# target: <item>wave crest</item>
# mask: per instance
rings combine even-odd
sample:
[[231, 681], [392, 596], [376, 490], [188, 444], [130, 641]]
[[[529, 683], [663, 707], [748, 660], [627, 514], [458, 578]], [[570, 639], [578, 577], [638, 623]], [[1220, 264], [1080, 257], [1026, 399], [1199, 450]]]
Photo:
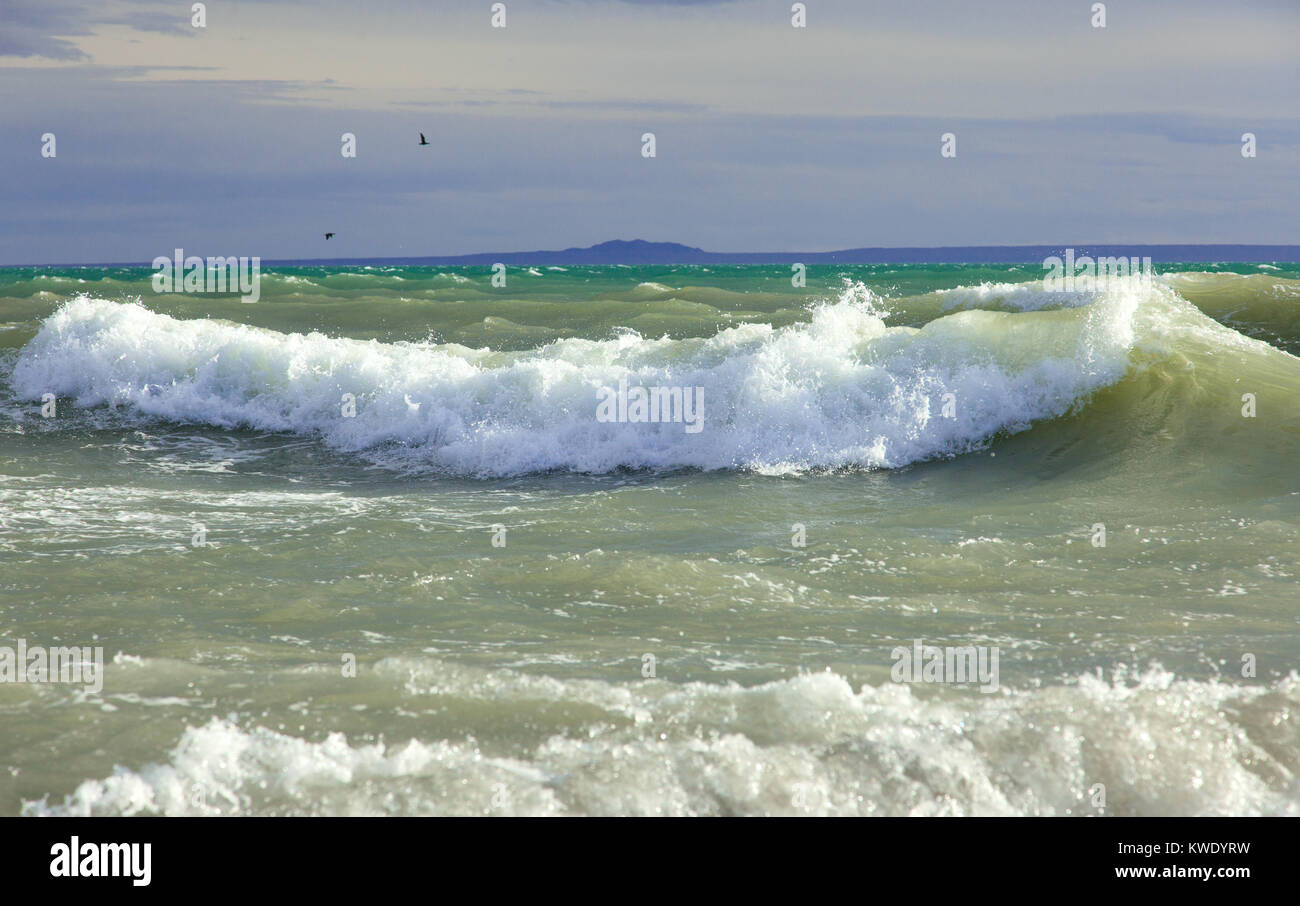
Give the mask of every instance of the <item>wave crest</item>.
[[[808, 321], [780, 328], [751, 323], [725, 329], [708, 338], [650, 339], [628, 329], [606, 340], [564, 339], [519, 353], [424, 343], [387, 343], [272, 331], [208, 320], [180, 320], [134, 305], [81, 296], [60, 307], [22, 351], [12, 377], [16, 392], [30, 400], [50, 391], [84, 406], [124, 407], [132, 415], [191, 423], [317, 435], [332, 447], [400, 468], [429, 468], [458, 475], [501, 476], [553, 470], [605, 473], [620, 468], [750, 469], [767, 472], [846, 468], [891, 468], [981, 448], [992, 436], [1064, 414], [1125, 375], [1138, 328], [1135, 313], [1148, 305], [1185, 305], [1164, 287], [1124, 288], [1097, 295], [1089, 304], [1046, 311], [957, 311], [920, 326], [886, 326], [879, 300], [861, 286], [849, 286], [838, 300], [815, 307]], [[676, 423], [611, 423], [596, 421], [597, 392], [618, 384], [702, 388], [704, 430], [695, 435]], [[343, 415], [348, 398], [355, 398], [355, 417]]]
[[[1105, 815], [1295, 814], [1299, 808], [1295, 727], [1285, 717], [1300, 704], [1296, 675], [1259, 687], [1179, 679], [1155, 666], [1137, 677], [1120, 670], [1111, 681], [1087, 674], [1075, 683], [976, 699], [918, 696], [905, 684], [863, 685], [856, 694], [847, 679], [827, 671], [754, 686], [652, 682], [623, 686], [588, 680], [559, 680], [423, 660], [391, 659], [376, 664], [377, 677], [405, 685], [404, 708], [462, 706], [468, 712], [485, 702], [534, 709], [546, 738], [505, 749], [468, 737], [354, 745], [340, 732], [316, 742], [220, 719], [185, 730], [168, 761], [84, 782], [60, 803], [26, 802], [27, 815], [381, 814], [680, 815], [1096, 815], [1088, 791], [1097, 783], [1106, 785]], [[585, 722], [556, 727], [545, 716], [561, 712]]]

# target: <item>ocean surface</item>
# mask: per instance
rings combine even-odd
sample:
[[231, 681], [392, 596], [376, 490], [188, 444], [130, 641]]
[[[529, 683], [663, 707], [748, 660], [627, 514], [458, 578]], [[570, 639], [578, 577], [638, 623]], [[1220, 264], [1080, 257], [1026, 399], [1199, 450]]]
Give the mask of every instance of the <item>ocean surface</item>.
[[[487, 267], [263, 268], [260, 302], [210, 294], [155, 294], [147, 268], [0, 269], [0, 646], [102, 646], [106, 660], [101, 691], [69, 683], [0, 683], [0, 814], [1187, 815], [1300, 814], [1300, 268], [1287, 264], [1158, 265], [1154, 281], [1128, 278], [1094, 291], [1046, 293], [1041, 269], [1024, 266], [812, 266], [797, 289], [788, 266], [512, 267], [500, 288]], [[896, 649], [917, 644], [997, 649], [998, 684], [895, 681]], [[597, 394], [619, 386], [700, 388], [702, 425], [598, 421]]]

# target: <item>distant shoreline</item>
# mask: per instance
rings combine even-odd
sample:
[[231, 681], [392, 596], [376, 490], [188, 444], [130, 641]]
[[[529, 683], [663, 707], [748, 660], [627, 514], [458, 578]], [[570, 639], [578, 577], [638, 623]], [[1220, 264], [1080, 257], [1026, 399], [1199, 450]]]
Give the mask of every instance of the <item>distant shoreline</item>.
[[[583, 248], [438, 256], [361, 257], [265, 259], [265, 267], [324, 266], [490, 266], [499, 262], [508, 266], [643, 266], [805, 264], [810, 265], [941, 264], [1037, 264], [1072, 247], [1078, 255], [1126, 257], [1150, 257], [1154, 263], [1300, 263], [1300, 245], [1200, 244], [1103, 244], [862, 248], [820, 252], [713, 252], [676, 243], [617, 240]], [[0, 268], [56, 268], [151, 267], [151, 262], [111, 262], [82, 264], [9, 264]], [[213, 253], [231, 253], [220, 248]]]

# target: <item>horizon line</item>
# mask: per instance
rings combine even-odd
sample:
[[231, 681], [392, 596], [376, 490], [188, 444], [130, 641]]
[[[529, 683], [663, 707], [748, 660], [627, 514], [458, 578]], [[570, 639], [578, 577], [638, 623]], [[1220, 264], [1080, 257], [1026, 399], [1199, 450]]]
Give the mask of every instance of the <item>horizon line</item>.
[[[591, 246], [508, 252], [479, 252], [454, 255], [401, 255], [318, 258], [270, 258], [263, 260], [258, 256], [234, 256], [249, 258], [257, 257], [263, 266], [297, 266], [390, 263], [459, 267], [490, 266], [496, 263], [519, 266], [567, 263], [577, 266], [657, 266], [723, 264], [743, 265], [748, 264], [1015, 264], [1033, 261], [1039, 253], [1070, 249], [1121, 256], [1150, 250], [1195, 252], [1232, 250], [1283, 253], [1283, 257], [1217, 258], [1166, 258], [1164, 263], [1300, 263], [1300, 244], [1230, 243], [1120, 243], [1113, 242], [1053, 244], [909, 246], [866, 246], [814, 252], [714, 252], [672, 241], [634, 240], [607, 240]], [[664, 254], [646, 260], [550, 261], [529, 259], [537, 256], [568, 257], [596, 254], [612, 246], [651, 249]], [[154, 268], [151, 261], [63, 262], [0, 264], [0, 268]], [[937, 253], [976, 253], [978, 258], [937, 259], [931, 256]], [[988, 253], [1025, 253], [1035, 251], [1035, 257], [989, 258]], [[836, 260], [843, 256], [871, 257], [871, 260]], [[689, 253], [689, 258], [673, 259], [676, 249]], [[899, 259], [885, 256], [912, 253]]]

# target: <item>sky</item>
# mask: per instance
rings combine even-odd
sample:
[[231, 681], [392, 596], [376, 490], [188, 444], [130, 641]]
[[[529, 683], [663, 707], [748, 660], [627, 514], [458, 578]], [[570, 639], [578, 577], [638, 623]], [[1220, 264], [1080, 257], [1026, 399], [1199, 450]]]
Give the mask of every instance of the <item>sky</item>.
[[[505, 0], [506, 28], [492, 28], [492, 0], [208, 0], [205, 28], [193, 27], [191, 0], [0, 0], [0, 264], [145, 262], [180, 247], [188, 254], [260, 256], [264, 259], [444, 255], [584, 246], [612, 239], [674, 241], [715, 251], [820, 251], [857, 247], [1119, 243], [1300, 243], [1300, 3], [1295, 0], [1115, 0], [1106, 4], [1106, 28], [1093, 28], [1094, 0], [805, 0], [807, 27], [793, 28], [786, 0]], [[356, 135], [356, 158], [341, 155], [343, 133]], [[1242, 134], [1256, 135], [1256, 157], [1242, 157]], [[956, 135], [956, 157], [940, 155], [943, 134]], [[641, 154], [646, 132], [655, 134], [655, 157]], [[55, 135], [55, 157], [41, 156], [46, 133]]]

